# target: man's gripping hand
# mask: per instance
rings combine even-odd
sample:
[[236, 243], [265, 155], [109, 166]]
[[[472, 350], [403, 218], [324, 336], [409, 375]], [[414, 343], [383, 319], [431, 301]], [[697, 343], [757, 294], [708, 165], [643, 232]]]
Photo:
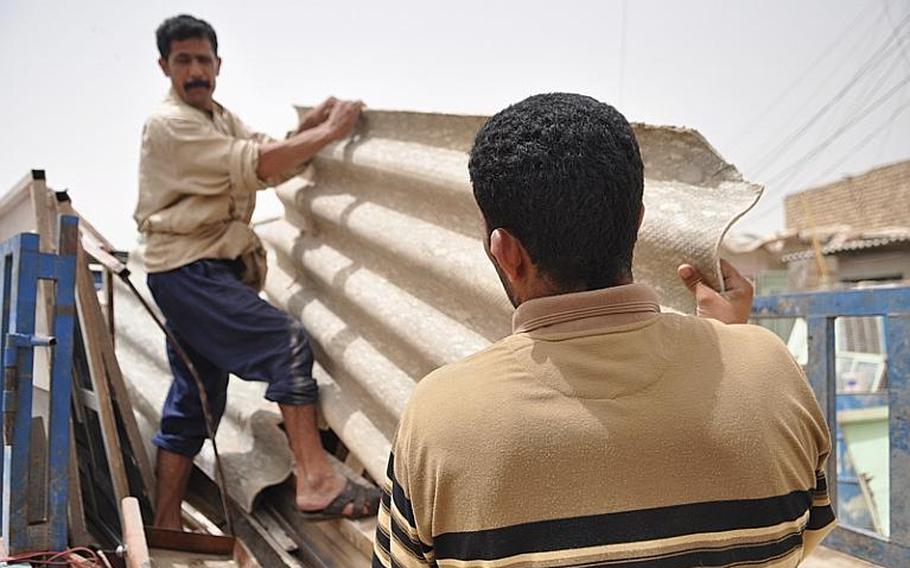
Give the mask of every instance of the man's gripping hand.
[[754, 286], [729, 263], [721, 258], [720, 264], [723, 277], [725, 292], [718, 293], [705, 283], [702, 275], [691, 265], [685, 264], [678, 266], [678, 274], [681, 280], [695, 297], [697, 308], [696, 312], [698, 316], [712, 318], [727, 324], [746, 324], [751, 313], [754, 294]]
[[346, 138], [354, 129], [365, 105], [360, 101], [342, 101], [336, 102], [330, 111], [325, 121], [318, 127], [323, 129], [330, 140], [335, 141]]
[[297, 131], [298, 133], [318, 126], [326, 121], [332, 110], [339, 101], [339, 100], [331, 96], [315, 107], [309, 110], [303, 117]]

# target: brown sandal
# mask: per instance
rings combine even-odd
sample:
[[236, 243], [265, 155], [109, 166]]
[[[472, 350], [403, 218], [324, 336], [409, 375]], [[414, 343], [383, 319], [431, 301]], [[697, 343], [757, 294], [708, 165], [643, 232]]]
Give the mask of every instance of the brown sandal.
[[[361, 485], [352, 481], [348, 480], [343, 490], [322, 510], [314, 511], [300, 511], [306, 521], [319, 521], [344, 518], [349, 519], [357, 519], [375, 516], [378, 512], [381, 493], [378, 489]], [[351, 514], [346, 516], [343, 512], [345, 508], [349, 503], [353, 504]]]

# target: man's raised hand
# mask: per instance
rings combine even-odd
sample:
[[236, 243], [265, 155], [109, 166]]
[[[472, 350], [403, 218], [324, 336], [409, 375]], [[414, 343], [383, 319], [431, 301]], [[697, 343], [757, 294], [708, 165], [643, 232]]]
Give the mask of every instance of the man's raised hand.
[[678, 266], [678, 276], [694, 296], [696, 300], [698, 316], [712, 318], [727, 324], [743, 324], [747, 322], [751, 313], [754, 289], [751, 283], [745, 278], [729, 263], [721, 258], [720, 264], [724, 282], [725, 293], [718, 293], [705, 283], [702, 275], [691, 265], [685, 264]]
[[365, 106], [362, 101], [343, 101], [337, 101], [332, 108], [327, 118], [321, 125], [325, 129], [332, 140], [340, 140], [348, 136], [353, 130], [360, 116], [362, 110]]
[[318, 126], [324, 122], [329, 116], [331, 111], [339, 101], [339, 100], [332, 96], [330, 96], [318, 105], [307, 112], [303, 117], [298, 128], [297, 132], [301, 132]]

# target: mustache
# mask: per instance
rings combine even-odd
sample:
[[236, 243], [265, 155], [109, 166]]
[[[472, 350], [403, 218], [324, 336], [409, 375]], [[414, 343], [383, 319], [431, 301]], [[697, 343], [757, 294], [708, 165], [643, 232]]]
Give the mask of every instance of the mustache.
[[189, 90], [195, 88], [202, 88], [211, 89], [211, 82], [204, 80], [194, 80], [192, 81], [188, 81], [183, 84], [184, 90]]

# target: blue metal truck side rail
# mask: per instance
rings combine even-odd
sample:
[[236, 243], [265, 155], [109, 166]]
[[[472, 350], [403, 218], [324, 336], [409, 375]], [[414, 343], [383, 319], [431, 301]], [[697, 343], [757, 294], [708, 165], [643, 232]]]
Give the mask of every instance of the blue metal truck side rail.
[[[887, 404], [888, 447], [890, 524], [887, 538], [872, 531], [847, 526], [842, 522], [825, 541], [825, 546], [889, 567], [910, 567], [910, 286], [785, 294], [755, 298], [752, 318], [805, 318], [808, 328], [808, 364], [805, 370], [832, 431], [837, 428], [838, 398], [835, 353], [835, 320], [840, 317], [882, 317], [886, 350], [886, 385], [877, 399]], [[838, 444], [834, 444], [828, 463], [828, 480], [837, 480]], [[837, 507], [837, 483], [829, 483], [832, 502]], [[832, 439], [836, 439], [836, 432], [832, 432]]]
[[[73, 348], [74, 343], [76, 251], [78, 240], [78, 218], [64, 215], [59, 221], [59, 254], [39, 252], [39, 235], [23, 233], [0, 244], [0, 300], [2, 304], [2, 349], [0, 355], [3, 371], [3, 388], [0, 392], [0, 405], [3, 415], [3, 452], [0, 456], [3, 484], [0, 506], [3, 538], [12, 554], [35, 550], [63, 550], [67, 548], [67, 524]], [[53, 346], [51, 362], [49, 422], [47, 426], [47, 478], [42, 480], [47, 486], [46, 499], [40, 512], [29, 511], [30, 449], [32, 423], [34, 350], [35, 346]], [[37, 337], [35, 327], [38, 298], [38, 282], [55, 281], [54, 308], [49, 337]], [[41, 522], [30, 524], [37, 515]]]

